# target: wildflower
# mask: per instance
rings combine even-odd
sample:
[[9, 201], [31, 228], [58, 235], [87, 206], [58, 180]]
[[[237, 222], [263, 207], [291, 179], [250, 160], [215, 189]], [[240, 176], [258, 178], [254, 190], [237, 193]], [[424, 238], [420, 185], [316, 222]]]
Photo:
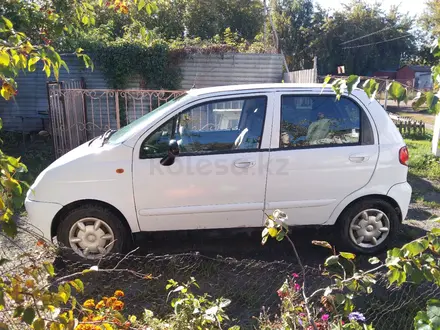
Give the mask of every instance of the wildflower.
[[96, 309], [100, 309], [104, 307], [105, 307], [105, 303], [102, 299], [99, 303], [98, 301], [98, 305], [97, 303], [95, 307]]
[[109, 297], [111, 298], [107, 299], [106, 304], [107, 307], [111, 307], [113, 304], [113, 303], [117, 301], [117, 298], [115, 297]]
[[327, 314], [325, 314], [321, 316], [321, 319], [325, 322], [327, 322], [329, 318], [329, 315]]
[[353, 312], [351, 313], [350, 313], [348, 317], [350, 321], [351, 321], [355, 320], [353, 321], [365, 322], [366, 320], [363, 314], [358, 312]]
[[124, 297], [124, 292], [120, 290], [116, 290], [114, 294], [115, 297]]
[[299, 316], [303, 318], [307, 315], [304, 313], [300, 313]]
[[299, 278], [299, 275], [296, 273], [292, 273], [292, 277], [295, 278]]
[[83, 305], [86, 308], [90, 309], [94, 307], [95, 305], [94, 299], [89, 299], [85, 301]]
[[120, 301], [116, 301], [113, 305], [112, 308], [117, 311], [119, 311], [123, 309], [124, 307], [124, 303]]
[[294, 290], [296, 291], [300, 291], [301, 290], [301, 286], [297, 283], [295, 283], [294, 286]]

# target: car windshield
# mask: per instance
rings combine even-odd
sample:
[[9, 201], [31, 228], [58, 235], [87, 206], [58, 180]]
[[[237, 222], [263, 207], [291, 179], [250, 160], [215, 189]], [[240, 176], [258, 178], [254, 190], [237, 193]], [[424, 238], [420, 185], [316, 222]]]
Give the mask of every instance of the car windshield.
[[157, 119], [172, 105], [182, 101], [186, 99], [187, 95], [186, 93], [164, 104], [152, 111], [139, 118], [115, 132], [116, 133], [112, 134], [108, 141], [109, 144], [118, 144], [123, 142], [127, 140], [131, 136], [136, 133], [147, 125], [153, 122]]

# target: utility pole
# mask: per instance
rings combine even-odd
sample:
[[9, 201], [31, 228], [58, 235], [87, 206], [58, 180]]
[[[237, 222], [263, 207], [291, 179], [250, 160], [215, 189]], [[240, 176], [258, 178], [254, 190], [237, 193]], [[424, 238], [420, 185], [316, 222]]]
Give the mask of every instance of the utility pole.
[[281, 54], [283, 58], [283, 62], [285, 69], [286, 72], [289, 72], [289, 69], [283, 52], [281, 47], [279, 43], [278, 35], [275, 28], [272, 18], [271, 13], [267, 8], [266, 1], [264, 1], [264, 4], [265, 10], [268, 14], [269, 20], [273, 33], [274, 42], [278, 52], [281, 53]]

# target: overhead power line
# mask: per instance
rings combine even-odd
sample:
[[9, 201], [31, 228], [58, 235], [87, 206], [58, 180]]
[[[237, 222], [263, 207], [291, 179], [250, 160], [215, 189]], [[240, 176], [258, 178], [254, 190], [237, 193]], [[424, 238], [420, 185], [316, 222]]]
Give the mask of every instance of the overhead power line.
[[354, 39], [343, 42], [340, 45], [348, 44], [349, 43], [366, 38], [373, 35], [389, 30], [393, 28], [394, 27], [387, 27], [378, 31], [374, 32], [368, 34]]
[[384, 40], [382, 41], [365, 44], [354, 46], [343, 47], [342, 49], [352, 49], [364, 47], [380, 44], [381, 44], [393, 41], [404, 38], [411, 36], [411, 34], [407, 34], [407, 35], [402, 36], [390, 39]]

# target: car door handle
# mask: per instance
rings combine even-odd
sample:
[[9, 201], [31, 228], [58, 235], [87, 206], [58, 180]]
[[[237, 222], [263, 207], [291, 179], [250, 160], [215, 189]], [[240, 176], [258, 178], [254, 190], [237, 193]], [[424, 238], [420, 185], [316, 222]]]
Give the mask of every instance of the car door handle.
[[249, 168], [254, 166], [255, 164], [255, 162], [251, 161], [237, 161], [234, 163], [235, 167], [240, 168]]
[[350, 155], [349, 160], [352, 162], [359, 163], [367, 161], [370, 157], [369, 155], [361, 154]]

